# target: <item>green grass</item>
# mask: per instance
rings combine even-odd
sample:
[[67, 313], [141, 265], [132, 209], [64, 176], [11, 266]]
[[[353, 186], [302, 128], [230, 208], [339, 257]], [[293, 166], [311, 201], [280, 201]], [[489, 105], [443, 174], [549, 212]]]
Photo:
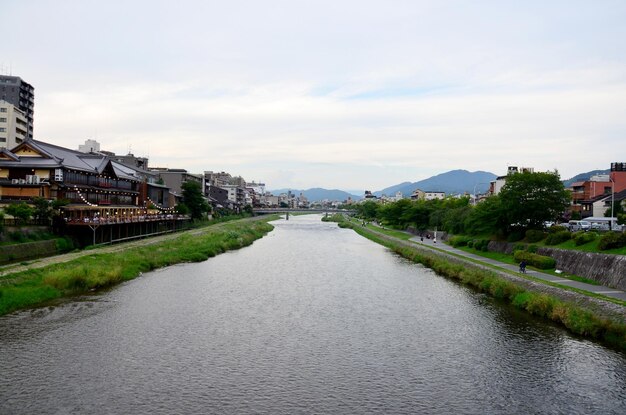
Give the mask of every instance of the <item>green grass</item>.
[[148, 245], [135, 247], [113, 253], [98, 253], [96, 248], [92, 254], [67, 262], [10, 274], [0, 277], [0, 316], [19, 309], [34, 307], [45, 304], [51, 300], [85, 293], [114, 285], [134, 278], [142, 273], [158, 268], [184, 262], [199, 262], [226, 251], [240, 248], [248, 245], [272, 230], [273, 226], [263, 221], [243, 221], [227, 223], [213, 227], [205, 227], [201, 232], [193, 234], [185, 233], [176, 238]]

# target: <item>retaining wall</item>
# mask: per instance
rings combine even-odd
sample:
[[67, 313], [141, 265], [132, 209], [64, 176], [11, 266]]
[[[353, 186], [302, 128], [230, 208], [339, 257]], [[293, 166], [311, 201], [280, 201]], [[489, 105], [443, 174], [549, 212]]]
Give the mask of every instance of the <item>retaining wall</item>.
[[[626, 256], [585, 252], [546, 247], [538, 247], [537, 254], [553, 257], [556, 261], [556, 268], [565, 272], [593, 280], [603, 285], [622, 290], [626, 290]], [[511, 254], [515, 245], [520, 243], [509, 243], [505, 242], [491, 241], [488, 246], [489, 251]]]
[[19, 262], [23, 260], [53, 255], [58, 253], [56, 240], [46, 240], [42, 241], [39, 241], [24, 243], [9, 245], [4, 245], [0, 246], [0, 264], [4, 264], [14, 262]]

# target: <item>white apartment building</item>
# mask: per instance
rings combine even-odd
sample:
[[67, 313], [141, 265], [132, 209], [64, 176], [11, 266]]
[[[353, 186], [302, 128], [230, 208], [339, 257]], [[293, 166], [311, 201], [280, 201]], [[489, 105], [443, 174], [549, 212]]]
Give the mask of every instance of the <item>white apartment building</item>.
[[28, 124], [26, 114], [21, 110], [10, 103], [0, 99], [0, 148], [4, 148], [11, 149], [15, 147], [27, 138], [28, 134]]

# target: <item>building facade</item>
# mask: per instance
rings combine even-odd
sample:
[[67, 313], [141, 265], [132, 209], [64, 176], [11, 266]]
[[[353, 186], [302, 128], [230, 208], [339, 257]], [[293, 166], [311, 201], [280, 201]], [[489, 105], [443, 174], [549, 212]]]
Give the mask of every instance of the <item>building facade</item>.
[[27, 123], [27, 139], [33, 139], [34, 115], [34, 87], [20, 78], [15, 76], [0, 75], [0, 100], [3, 100], [11, 104], [23, 112]]
[[26, 116], [24, 112], [7, 101], [0, 100], [0, 148], [12, 149], [28, 138], [28, 124]]

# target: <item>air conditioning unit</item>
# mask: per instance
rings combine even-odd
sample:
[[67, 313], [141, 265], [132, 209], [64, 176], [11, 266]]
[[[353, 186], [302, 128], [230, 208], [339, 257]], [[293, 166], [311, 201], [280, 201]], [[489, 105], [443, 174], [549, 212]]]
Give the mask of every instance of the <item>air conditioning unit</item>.
[[17, 179], [12, 179], [11, 183], [14, 184], [18, 184], [19, 182], [19, 180]]
[[26, 175], [26, 183], [28, 184], [32, 184], [33, 182], [33, 176], [31, 175]]
[[33, 175], [32, 178], [32, 183], [34, 184], [38, 184], [40, 183], [40, 179], [38, 175]]
[[19, 184], [26, 184], [26, 180], [24, 179], [19, 179]]

